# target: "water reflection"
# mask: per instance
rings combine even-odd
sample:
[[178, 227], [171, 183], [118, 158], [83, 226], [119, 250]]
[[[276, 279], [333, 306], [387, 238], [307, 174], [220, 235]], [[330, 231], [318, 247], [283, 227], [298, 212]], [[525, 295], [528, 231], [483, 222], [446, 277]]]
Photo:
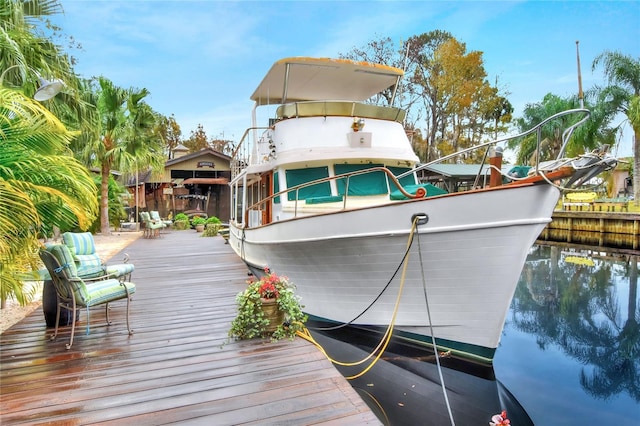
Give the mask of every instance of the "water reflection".
[[[633, 424], [640, 416], [640, 315], [638, 308], [638, 252], [618, 253], [550, 245], [538, 245], [533, 248], [523, 269], [505, 328], [503, 337], [494, 362], [497, 374], [509, 387], [525, 407], [536, 423], [555, 424]], [[544, 413], [555, 412], [553, 421]]]
[[[527, 413], [512, 394], [496, 378], [492, 366], [476, 364], [450, 357], [441, 358], [442, 381], [433, 354], [422, 346], [413, 345], [409, 342], [393, 339], [381, 358], [365, 375], [349, 381], [362, 398], [385, 425], [438, 425], [451, 424], [450, 417], [459, 425], [471, 425], [488, 424], [492, 416], [506, 410], [512, 425], [533, 425]], [[328, 332], [312, 332], [315, 338], [325, 349], [332, 358], [345, 362], [351, 362], [363, 359], [374, 350], [381, 338], [381, 333], [371, 329], [356, 327], [350, 327]], [[346, 377], [354, 376], [363, 371], [371, 362], [356, 366], [335, 366]], [[446, 389], [447, 398], [441, 385], [443, 381]], [[311, 327], [323, 325], [312, 322]]]
[[562, 349], [564, 353], [583, 364], [580, 376], [580, 385], [590, 394], [596, 397], [606, 399], [619, 393], [627, 393], [636, 401], [640, 401], [640, 315], [637, 308], [638, 257], [625, 255], [616, 256], [603, 252], [593, 252], [582, 250], [563, 250], [554, 246], [536, 246], [525, 265], [512, 307], [511, 323], [519, 330], [536, 335], [536, 343], [543, 349], [552, 344]]

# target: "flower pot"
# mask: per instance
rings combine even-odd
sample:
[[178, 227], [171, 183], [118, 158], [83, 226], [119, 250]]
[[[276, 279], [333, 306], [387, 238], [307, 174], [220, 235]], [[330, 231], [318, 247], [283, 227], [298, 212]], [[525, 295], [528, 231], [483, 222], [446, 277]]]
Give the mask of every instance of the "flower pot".
[[269, 299], [261, 298], [262, 308], [265, 318], [269, 319], [270, 323], [266, 328], [266, 332], [273, 333], [284, 321], [284, 312], [280, 311], [277, 303], [277, 299]]
[[187, 221], [175, 221], [174, 224], [175, 229], [178, 230], [186, 230], [189, 226], [189, 222]]
[[199, 225], [195, 225], [195, 228], [196, 232], [203, 232], [204, 230], [205, 225], [203, 224], [197, 224]]

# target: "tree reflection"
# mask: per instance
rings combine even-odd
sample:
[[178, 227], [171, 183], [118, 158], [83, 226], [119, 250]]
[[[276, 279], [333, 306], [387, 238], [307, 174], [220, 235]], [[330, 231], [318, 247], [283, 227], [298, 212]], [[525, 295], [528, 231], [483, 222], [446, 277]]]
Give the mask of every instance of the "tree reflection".
[[638, 255], [612, 257], [603, 253], [573, 252], [562, 252], [557, 246], [540, 246], [533, 249], [524, 267], [512, 305], [513, 325], [520, 330], [537, 335], [538, 346], [544, 350], [552, 343], [584, 365], [579, 380], [585, 391], [596, 397], [605, 399], [626, 391], [635, 401], [640, 401], [640, 314], [637, 309]]

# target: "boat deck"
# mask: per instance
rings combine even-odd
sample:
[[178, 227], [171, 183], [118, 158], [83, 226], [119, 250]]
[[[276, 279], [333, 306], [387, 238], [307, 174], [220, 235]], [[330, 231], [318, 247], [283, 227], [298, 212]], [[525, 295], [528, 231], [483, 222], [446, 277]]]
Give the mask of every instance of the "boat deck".
[[65, 330], [55, 343], [47, 340], [52, 331], [46, 328], [42, 311], [38, 309], [1, 335], [0, 423], [4, 425], [23, 424], [166, 424], [170, 423], [230, 425], [247, 424], [331, 424], [336, 425], [381, 424], [376, 417], [345, 379], [313, 345], [299, 338], [272, 343], [259, 340], [227, 342], [227, 331], [235, 313], [235, 295], [245, 286], [247, 269], [222, 238], [204, 238], [190, 230], [167, 233], [156, 239], [138, 239], [125, 249], [136, 268], [132, 279], [138, 287], [131, 306], [132, 336], [128, 336], [124, 322], [125, 302], [113, 303], [110, 316], [113, 323], [108, 329], [104, 322], [104, 309], [91, 310], [91, 334], [86, 337], [83, 311], [72, 349], [64, 349], [69, 336]]

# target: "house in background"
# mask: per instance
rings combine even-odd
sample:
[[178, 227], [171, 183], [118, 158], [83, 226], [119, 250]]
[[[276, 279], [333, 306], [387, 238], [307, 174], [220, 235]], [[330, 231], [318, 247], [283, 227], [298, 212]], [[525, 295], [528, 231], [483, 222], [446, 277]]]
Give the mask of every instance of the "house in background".
[[612, 174], [612, 186], [611, 195], [614, 197], [627, 198], [633, 195], [633, 186], [632, 177], [630, 172], [633, 162], [633, 157], [626, 158], [620, 158], [618, 163]]
[[126, 184], [129, 191], [132, 195], [130, 199], [130, 217], [135, 218], [135, 207], [137, 203], [138, 211], [146, 211], [157, 210], [162, 217], [172, 217], [181, 212], [191, 215], [216, 216], [224, 222], [228, 221], [230, 212], [228, 183], [231, 177], [230, 163], [231, 157], [209, 148], [204, 149], [198, 152], [188, 154], [188, 149], [182, 145], [178, 145], [174, 150], [174, 158], [165, 163], [164, 172], [160, 175], [154, 175], [149, 171], [139, 173], [128, 178]]

